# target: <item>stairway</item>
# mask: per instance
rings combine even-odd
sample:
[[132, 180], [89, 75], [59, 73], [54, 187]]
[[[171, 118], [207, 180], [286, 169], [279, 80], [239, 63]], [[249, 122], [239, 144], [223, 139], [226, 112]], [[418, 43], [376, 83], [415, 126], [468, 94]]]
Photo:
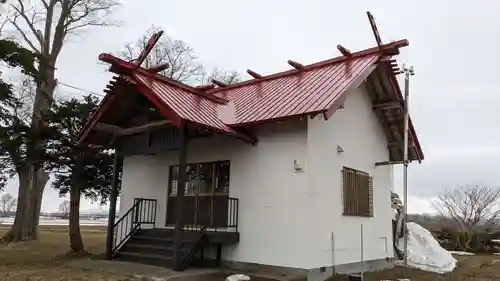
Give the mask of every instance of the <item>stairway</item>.
[[[131, 237], [115, 255], [116, 260], [139, 263], [172, 268], [174, 265], [173, 261], [174, 247], [174, 231], [169, 229], [141, 229]], [[185, 239], [182, 244], [182, 256], [185, 256], [193, 247], [196, 241]]]

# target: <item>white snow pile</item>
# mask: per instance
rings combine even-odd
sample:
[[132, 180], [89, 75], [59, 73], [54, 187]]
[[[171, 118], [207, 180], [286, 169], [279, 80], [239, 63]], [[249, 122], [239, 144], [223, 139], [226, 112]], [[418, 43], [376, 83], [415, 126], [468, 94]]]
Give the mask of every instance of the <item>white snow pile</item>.
[[[452, 255], [452, 254], [440, 246], [438, 242], [434, 238], [430, 232], [418, 224], [411, 222], [407, 223], [408, 233], [408, 266], [410, 266], [422, 270], [441, 274], [453, 271], [456, 265], [457, 261]], [[401, 251], [403, 251], [404, 243], [403, 238], [401, 238], [398, 246]]]
[[250, 279], [251, 278], [247, 275], [241, 274], [235, 274], [228, 276], [226, 279], [226, 281], [249, 281]]

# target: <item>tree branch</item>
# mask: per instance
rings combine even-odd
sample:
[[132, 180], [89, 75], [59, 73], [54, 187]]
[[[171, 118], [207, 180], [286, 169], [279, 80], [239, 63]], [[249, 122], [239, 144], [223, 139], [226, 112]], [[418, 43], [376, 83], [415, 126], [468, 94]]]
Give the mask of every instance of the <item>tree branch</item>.
[[39, 52], [41, 51], [34, 47], [34, 45], [31, 40], [29, 40], [27, 35], [24, 30], [20, 28], [18, 24], [17, 25], [16, 20], [19, 16], [24, 19], [25, 22], [37, 40], [40, 45], [41, 48], [42, 44], [42, 39], [37, 31], [35, 27], [35, 21], [28, 18], [26, 10], [22, 0], [17, 0], [18, 4], [19, 4], [19, 8], [14, 5], [11, 5], [16, 12], [16, 14], [13, 21], [11, 21], [11, 22], [15, 27], [22, 35], [24, 39], [35, 51], [41, 53]]
[[54, 59], [57, 58], [61, 50], [64, 40], [66, 33], [65, 26], [65, 22], [70, 14], [70, 8], [71, 0], [61, 0], [62, 2], [60, 15], [57, 23], [55, 27], [55, 32], [53, 40], [52, 45], [50, 56]]
[[54, 13], [54, 9], [57, 2], [57, 0], [49, 0], [50, 2], [48, 3], [44, 0], [42, 0], [46, 9], [46, 19], [44, 31], [44, 34], [42, 50], [42, 54], [47, 57], [50, 55], [50, 42], [52, 30], [53, 19]]

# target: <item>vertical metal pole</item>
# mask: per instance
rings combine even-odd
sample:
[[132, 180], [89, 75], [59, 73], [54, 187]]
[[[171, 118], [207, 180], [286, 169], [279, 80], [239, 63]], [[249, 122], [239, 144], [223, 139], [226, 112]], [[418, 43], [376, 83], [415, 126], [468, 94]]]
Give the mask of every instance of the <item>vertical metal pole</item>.
[[407, 177], [408, 171], [408, 146], [409, 124], [409, 84], [410, 76], [414, 74], [413, 67], [404, 67], [405, 78], [404, 99], [404, 156], [403, 160], [404, 164], [403, 175], [403, 188], [404, 204], [403, 208], [404, 214], [404, 228], [403, 226], [404, 234], [404, 263], [405, 277], [407, 276], [408, 256], [408, 247], [407, 224], [408, 192], [408, 187], [407, 185], [408, 181]]
[[114, 244], [114, 227], [116, 215], [116, 206], [118, 194], [119, 174], [122, 167], [123, 161], [123, 157], [119, 155], [118, 151], [115, 151], [114, 161], [113, 166], [113, 176], [111, 186], [110, 202], [108, 220], [107, 232], [106, 253], [106, 258], [111, 261], [113, 252], [112, 254]]
[[361, 281], [365, 280], [364, 279], [364, 241], [363, 228], [363, 224], [361, 224], [360, 229], [360, 245], [361, 253], [360, 257], [361, 261], [361, 274], [360, 272]]
[[187, 154], [188, 132], [187, 124], [183, 124], [180, 130], [180, 139], [181, 145], [178, 158], [179, 164], [179, 171], [177, 191], [176, 204], [175, 230], [174, 233], [174, 253], [173, 257], [174, 267], [175, 270], [181, 270], [180, 266], [182, 259], [182, 230], [185, 221], [184, 218], [183, 205], [185, 189], [186, 177], [186, 160]]

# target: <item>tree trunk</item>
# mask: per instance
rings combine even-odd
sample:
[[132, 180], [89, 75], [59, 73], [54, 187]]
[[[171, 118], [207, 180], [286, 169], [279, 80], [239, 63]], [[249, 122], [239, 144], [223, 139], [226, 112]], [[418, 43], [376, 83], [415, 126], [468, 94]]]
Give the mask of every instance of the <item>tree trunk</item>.
[[[18, 203], [14, 223], [11, 229], [1, 240], [5, 242], [11, 242], [37, 239], [39, 217], [43, 192], [46, 184], [49, 178], [49, 174], [44, 171], [41, 166], [33, 164], [44, 160], [39, 158], [42, 142], [36, 139], [30, 139], [26, 145], [27, 162], [18, 168], [17, 172], [19, 179]], [[56, 84], [55, 77], [55, 60], [50, 58], [45, 58], [40, 61], [35, 98], [34, 97], [31, 125], [31, 130], [36, 136], [46, 125], [42, 114], [48, 110], [52, 102], [54, 90]]]
[[72, 251], [77, 252], [84, 252], [84, 247], [83, 240], [81, 234], [79, 222], [80, 198], [81, 197], [79, 185], [77, 184], [72, 184], [70, 192], [70, 200], [69, 223], [69, 237], [70, 247]]
[[37, 170], [33, 165], [27, 165], [27, 167], [23, 168], [18, 171], [19, 182], [18, 203], [14, 223], [10, 231], [3, 236], [2, 241], [7, 242], [13, 242], [31, 240], [36, 240], [38, 237], [38, 226], [43, 190], [49, 178], [49, 174], [41, 170]]

